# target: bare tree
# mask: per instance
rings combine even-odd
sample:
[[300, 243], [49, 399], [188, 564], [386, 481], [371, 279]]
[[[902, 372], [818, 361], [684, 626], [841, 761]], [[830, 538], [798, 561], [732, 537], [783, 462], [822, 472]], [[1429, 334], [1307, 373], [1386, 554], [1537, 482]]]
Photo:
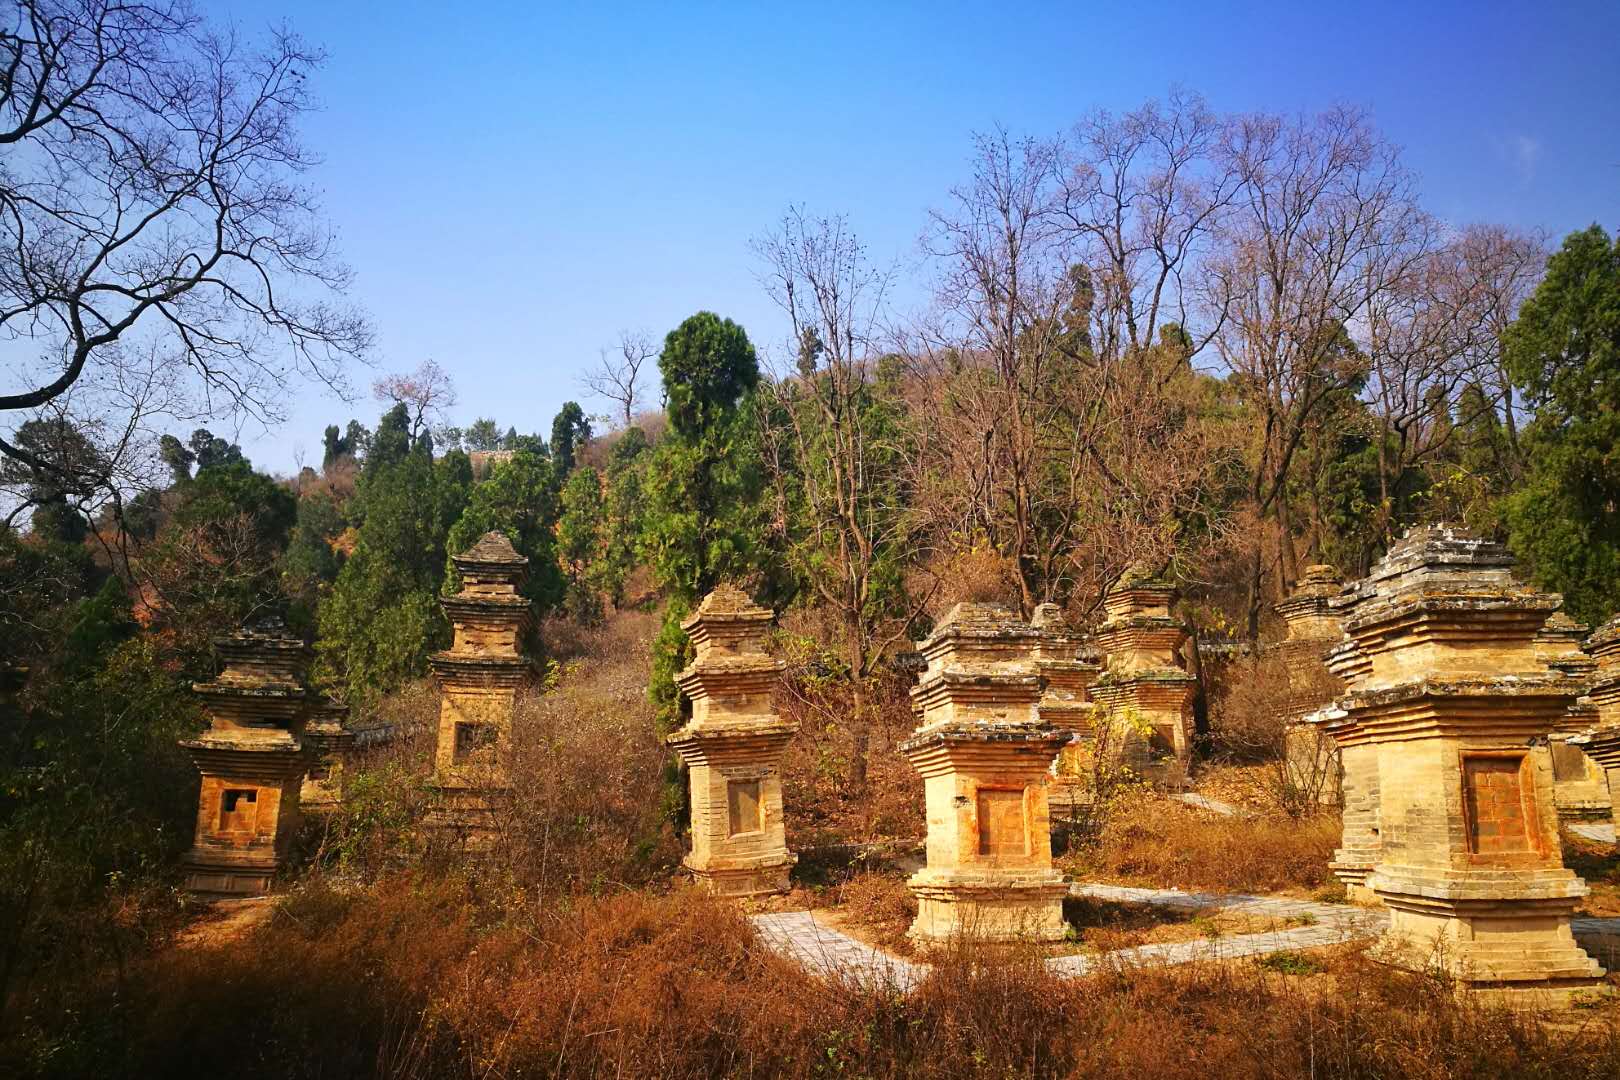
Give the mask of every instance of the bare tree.
[[409, 416], [411, 437], [414, 441], [431, 428], [444, 423], [446, 411], [457, 404], [457, 394], [451, 376], [434, 361], [424, 360], [412, 373], [388, 375], [375, 381], [373, 385], [373, 397], [379, 401], [404, 406]]
[[854, 745], [850, 783], [864, 788], [871, 726], [868, 686], [888, 648], [900, 639], [931, 596], [907, 597], [900, 586], [902, 566], [914, 558], [901, 467], [903, 453], [897, 364], [882, 370], [874, 333], [893, 274], [870, 265], [864, 249], [842, 217], [812, 217], [796, 206], [785, 213], [776, 230], [755, 241], [754, 248], [766, 266], [763, 284], [790, 319], [796, 371], [782, 373], [773, 386], [779, 408], [767, 413], [766, 459], [778, 497], [778, 513], [795, 569], [839, 620], [853, 699], [849, 722]]
[[619, 335], [616, 358], [605, 349], [601, 350], [598, 365], [586, 374], [582, 381], [584, 386], [598, 397], [616, 404], [624, 427], [630, 427], [642, 395], [641, 383], [644, 367], [659, 355], [659, 348], [645, 331], [622, 330]]
[[[97, 368], [117, 368], [145, 350], [124, 348], [137, 334], [161, 340], [164, 363], [195, 380], [208, 409], [245, 412], [267, 420], [281, 415], [285, 381], [295, 373], [339, 385], [344, 363], [369, 347], [367, 321], [333, 299], [350, 281], [299, 177], [314, 161], [298, 142], [296, 123], [311, 106], [307, 78], [322, 57], [284, 29], [259, 48], [207, 27], [183, 0], [128, 5], [107, 0], [18, 0], [0, 20], [0, 144], [7, 148], [0, 174], [0, 344], [7, 352], [0, 410], [9, 420], [57, 400]], [[0, 434], [0, 453], [39, 470], [52, 465], [18, 445]]]
[[[1053, 588], [1042, 572], [1077, 522], [1072, 502], [1042, 482], [1043, 438], [1057, 429], [1060, 408], [1044, 390], [1070, 375], [1079, 359], [1080, 339], [1062, 316], [1073, 307], [1076, 282], [1069, 274], [1071, 242], [1058, 216], [1055, 195], [1059, 155], [1055, 142], [1032, 139], [1016, 140], [1001, 131], [976, 138], [973, 182], [952, 191], [949, 210], [935, 211], [926, 243], [940, 270], [934, 315], [916, 334], [909, 350], [928, 401], [916, 437], [936, 485], [926, 499], [941, 531], [986, 538], [1017, 566], [1021, 607], [1027, 615]], [[1070, 425], [1079, 434], [1070, 449], [1077, 454], [1085, 439], [1081, 426]]]
[[[1426, 248], [1421, 238], [1433, 228], [1414, 201], [1412, 180], [1392, 147], [1380, 140], [1360, 112], [1339, 108], [1317, 117], [1289, 119], [1268, 115], [1243, 116], [1228, 124], [1218, 152], [1238, 184], [1230, 213], [1223, 216], [1219, 250], [1206, 261], [1202, 289], [1208, 312], [1221, 329], [1213, 340], [1228, 368], [1237, 375], [1256, 419], [1251, 456], [1250, 498], [1257, 513], [1276, 522], [1285, 587], [1297, 573], [1286, 487], [1292, 462], [1313, 417], [1334, 394], [1364, 378], [1366, 362], [1348, 335], [1373, 302]], [[1251, 636], [1258, 632], [1264, 564], [1259, 544], [1251, 561], [1247, 624]]]
[[1238, 185], [1231, 163], [1216, 156], [1223, 123], [1199, 95], [1175, 91], [1163, 105], [1153, 100], [1121, 117], [1099, 109], [1077, 124], [1062, 149], [1057, 209], [1062, 224], [1079, 237], [1077, 256], [1086, 267], [1091, 296], [1091, 348], [1100, 358], [1111, 359], [1155, 345], [1161, 326], [1172, 322], [1188, 333], [1194, 355], [1204, 347], [1212, 330], [1193, 334], [1184, 276], [1204, 252]]
[[[1056, 143], [1012, 142], [1000, 135], [980, 140], [975, 183], [954, 193], [952, 211], [936, 215], [931, 247], [944, 266], [933, 320], [913, 336], [917, 508], [942, 540], [984, 538], [1016, 567], [1020, 604], [1027, 614], [1041, 601], [1097, 600], [1110, 580], [1135, 563], [1163, 569], [1225, 539], [1227, 523], [1215, 504], [1222, 477], [1233, 465], [1229, 433], [1197, 416], [1200, 397], [1211, 391], [1189, 363], [1196, 345], [1185, 332], [1172, 332], [1165, 311], [1180, 313], [1180, 288], [1171, 284], [1202, 242], [1184, 214], [1225, 196], [1184, 191], [1171, 197], [1148, 174], [1151, 155], [1114, 152], [1107, 186], [1094, 165], [1073, 163]], [[1137, 215], [1156, 183], [1169, 215], [1184, 215], [1175, 241], [1159, 217], [1158, 240], [1125, 251], [1119, 243], [1138, 244], [1144, 225], [1101, 220], [1111, 214]], [[1184, 188], [1196, 182], [1191, 167], [1174, 182]], [[1092, 184], [1093, 202], [1080, 197], [1081, 184]], [[1097, 282], [1112, 296], [1099, 304]], [[1160, 269], [1146, 273], [1149, 251]], [[1094, 272], [1085, 259], [1103, 259]]]
[[1544, 274], [1548, 254], [1546, 236], [1489, 224], [1468, 226], [1452, 241], [1456, 269], [1477, 327], [1470, 340], [1471, 369], [1481, 373], [1484, 394], [1501, 412], [1512, 460], [1508, 464], [1516, 470], [1524, 465], [1518, 437], [1520, 414], [1513, 384], [1506, 370], [1501, 345], [1507, 327], [1517, 318], [1521, 306], [1535, 289]]

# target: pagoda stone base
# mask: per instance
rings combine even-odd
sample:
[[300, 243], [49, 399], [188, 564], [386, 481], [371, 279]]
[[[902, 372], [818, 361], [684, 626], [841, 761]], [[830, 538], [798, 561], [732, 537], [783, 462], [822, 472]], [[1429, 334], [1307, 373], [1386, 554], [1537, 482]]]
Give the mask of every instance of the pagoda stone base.
[[[1366, 906], [1382, 906], [1382, 900], [1366, 882], [1373, 869], [1369, 864], [1340, 861], [1337, 857], [1329, 863], [1330, 869], [1346, 890], [1346, 899], [1349, 903]], [[1336, 856], [1344, 854], [1336, 851]]]
[[245, 851], [203, 846], [192, 847], [183, 860], [184, 887], [187, 891], [207, 896], [230, 897], [262, 896], [270, 891], [280, 861], [273, 852]]
[[757, 861], [742, 859], [713, 860], [708, 866], [695, 865], [690, 854], [683, 862], [683, 867], [695, 881], [717, 897], [740, 898], [786, 893], [790, 889], [789, 879], [792, 867], [797, 863], [797, 855], [788, 852], [785, 857], [777, 856]]
[[1378, 959], [1409, 970], [1441, 970], [1457, 980], [1459, 990], [1492, 1002], [1522, 1007], [1564, 1007], [1613, 992], [1603, 981], [1604, 969], [1575, 942], [1569, 920], [1586, 886], [1569, 871], [1494, 871], [1470, 873], [1442, 882], [1425, 873], [1408, 876], [1382, 868], [1367, 879], [1392, 915], [1391, 927], [1372, 953]]
[[919, 902], [919, 912], [908, 933], [917, 942], [941, 943], [962, 939], [990, 942], [1025, 942], [1050, 943], [1065, 940], [1068, 930], [1062, 911], [1062, 901], [1069, 888], [1057, 870], [961, 871], [932, 872], [926, 868], [910, 877], [908, 886]]
[[508, 788], [474, 787], [440, 784], [434, 790], [434, 805], [424, 819], [424, 827], [430, 831], [456, 838], [465, 847], [472, 850], [484, 849], [492, 845], [502, 832], [501, 820], [511, 794]]

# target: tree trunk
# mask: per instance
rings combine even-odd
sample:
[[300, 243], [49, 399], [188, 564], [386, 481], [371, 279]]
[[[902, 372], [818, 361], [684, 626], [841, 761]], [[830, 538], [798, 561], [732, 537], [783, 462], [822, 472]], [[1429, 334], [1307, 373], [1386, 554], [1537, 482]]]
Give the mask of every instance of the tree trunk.
[[850, 768], [850, 782], [852, 790], [857, 794], [864, 793], [868, 778], [868, 753], [870, 738], [870, 720], [867, 712], [865, 658], [865, 646], [859, 631], [858, 614], [846, 628], [849, 636], [848, 659], [851, 679], [852, 701], [851, 718], [852, 754]]
[[870, 740], [870, 725], [866, 713], [866, 697], [863, 678], [857, 677], [852, 681], [852, 717], [851, 721], [852, 753], [850, 768], [850, 782], [852, 791], [858, 794], [864, 793], [868, 779], [868, 752]]
[[1249, 576], [1248, 589], [1248, 605], [1246, 619], [1246, 635], [1249, 640], [1257, 640], [1262, 589], [1262, 581], [1264, 565], [1263, 554], [1263, 547], [1258, 536], [1255, 538]]

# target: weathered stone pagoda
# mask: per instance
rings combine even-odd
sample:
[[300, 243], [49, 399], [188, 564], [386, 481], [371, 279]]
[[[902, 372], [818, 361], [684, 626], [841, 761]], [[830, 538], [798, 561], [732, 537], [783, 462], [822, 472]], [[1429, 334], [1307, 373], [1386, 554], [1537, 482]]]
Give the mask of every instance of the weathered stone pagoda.
[[307, 812], [333, 809], [342, 803], [344, 763], [354, 742], [354, 733], [347, 725], [348, 707], [323, 696], [309, 702], [301, 737], [311, 751], [312, 759], [301, 788], [301, 806]]
[[1536, 635], [1537, 658], [1550, 668], [1567, 673], [1580, 684], [1583, 695], [1572, 703], [1555, 728], [1549, 745], [1552, 758], [1555, 803], [1560, 819], [1567, 822], [1600, 825], [1613, 825], [1612, 801], [1606, 769], [1566, 738], [1592, 728], [1600, 722], [1598, 706], [1584, 692], [1590, 690], [1596, 674], [1597, 662], [1582, 649], [1590, 628], [1557, 611]]
[[1603, 973], [1571, 936], [1570, 919], [1586, 885], [1562, 865], [1547, 738], [1579, 691], [1579, 681], [1538, 659], [1535, 636], [1559, 604], [1559, 597], [1522, 589], [1509, 575], [1513, 560], [1502, 546], [1444, 527], [1414, 529], [1392, 547], [1365, 584], [1373, 590], [1352, 605], [1344, 624], [1368, 666], [1334, 708], [1318, 715], [1328, 733], [1372, 748], [1378, 773], [1378, 854], [1364, 885], [1392, 912], [1392, 924], [1381, 945], [1381, 954], [1404, 967], [1441, 966], [1466, 989], [1514, 1001], [1552, 1004], [1597, 986]]
[[772, 699], [785, 665], [765, 652], [765, 637], [774, 617], [737, 588], [724, 583], [708, 595], [682, 626], [694, 644], [695, 660], [677, 676], [677, 684], [691, 711], [689, 720], [666, 740], [689, 768], [692, 850], [683, 862], [690, 873], [717, 895], [744, 896], [786, 892], [795, 858], [786, 845], [780, 765], [783, 752], [799, 726], [776, 714]]
[[1191, 756], [1192, 707], [1197, 681], [1184, 667], [1180, 651], [1188, 636], [1185, 627], [1170, 613], [1178, 592], [1172, 583], [1129, 572], [1104, 597], [1106, 620], [1098, 629], [1094, 639], [1106, 657], [1106, 672], [1089, 687], [1092, 698], [1109, 710], [1109, 751], [1120, 764], [1167, 788], [1185, 787]]
[[[1577, 748], [1594, 767], [1603, 771], [1612, 803], [1615, 797], [1620, 795], [1620, 615], [1600, 627], [1583, 643], [1583, 650], [1592, 661], [1592, 668], [1587, 672], [1588, 690], [1572, 709], [1569, 719], [1572, 727], [1584, 722], [1585, 727], [1564, 739], [1566, 745]], [[1555, 741], [1552, 751], [1557, 754], [1559, 745]]]
[[941, 942], [961, 936], [994, 941], [1056, 941], [1066, 934], [1061, 902], [1067, 888], [1061, 873], [1052, 867], [1048, 797], [1049, 766], [1073, 733], [1039, 717], [1045, 680], [1031, 668], [1043, 634], [1000, 605], [963, 603], [955, 606], [927, 639], [917, 645], [928, 665], [910, 695], [920, 726], [900, 748], [924, 779], [927, 825], [926, 864], [908, 883], [920, 906], [909, 934], [921, 942]]
[[1283, 749], [1291, 783], [1312, 787], [1322, 802], [1337, 803], [1342, 801], [1341, 762], [1336, 743], [1316, 726], [1302, 722], [1306, 715], [1329, 704], [1343, 689], [1343, 683], [1326, 667], [1325, 654], [1344, 640], [1340, 614], [1333, 604], [1344, 591], [1343, 581], [1334, 567], [1321, 564], [1309, 566], [1289, 597], [1273, 607], [1285, 623], [1286, 635], [1271, 651], [1284, 665], [1288, 687], [1283, 720]]
[[1600, 626], [1584, 643], [1583, 650], [1591, 657], [1594, 666], [1589, 675], [1590, 685], [1586, 696], [1596, 712], [1598, 725], [1620, 725], [1620, 615]]
[[258, 621], [215, 643], [224, 668], [214, 681], [194, 684], [193, 691], [201, 698], [210, 726], [199, 738], [181, 741], [202, 774], [194, 843], [184, 858], [185, 887], [192, 892], [216, 895], [258, 895], [267, 891], [288, 850], [300, 820], [300, 788], [312, 755], [300, 736], [306, 713], [305, 671], [311, 652], [302, 640], [289, 635], [278, 617]]
[[505, 535], [492, 531], [452, 560], [462, 580], [457, 594], [441, 598], [441, 606], [455, 628], [452, 647], [429, 657], [431, 670], [442, 691], [435, 760], [435, 784], [442, 802], [434, 823], [463, 829], [476, 840], [494, 827], [495, 801], [509, 790], [511, 732], [516, 696], [533, 676], [532, 664], [523, 651], [523, 636], [531, 617], [531, 604], [520, 592], [526, 576], [527, 558], [517, 553]]
[[1068, 622], [1059, 604], [1048, 603], [1039, 605], [1033, 613], [1032, 624], [1039, 634], [1034, 646], [1033, 670], [1046, 681], [1037, 711], [1038, 718], [1072, 734], [1072, 741], [1060, 751], [1052, 766], [1053, 781], [1049, 784], [1049, 807], [1054, 816], [1071, 811], [1085, 796], [1082, 778], [1097, 709], [1089, 695], [1089, 688], [1101, 672], [1098, 651], [1090, 647], [1087, 639]]
[[[1332, 739], [1338, 751], [1342, 829], [1341, 843], [1328, 864], [1343, 885], [1350, 902], [1378, 906], [1380, 902], [1364, 882], [1378, 860], [1380, 850], [1378, 753], [1349, 715], [1331, 703], [1301, 719], [1319, 727], [1325, 737]], [[1322, 654], [1328, 672], [1338, 679], [1347, 694], [1363, 687], [1372, 671], [1371, 659], [1353, 638], [1346, 637]], [[1366, 579], [1346, 586], [1338, 597], [1329, 600], [1329, 612], [1340, 624], [1376, 592]]]

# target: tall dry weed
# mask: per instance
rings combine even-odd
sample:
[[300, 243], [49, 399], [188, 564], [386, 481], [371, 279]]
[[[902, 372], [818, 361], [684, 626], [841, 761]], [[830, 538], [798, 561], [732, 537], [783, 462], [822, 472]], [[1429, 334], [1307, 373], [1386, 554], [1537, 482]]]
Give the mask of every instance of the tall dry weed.
[[1119, 809], [1107, 823], [1095, 845], [1077, 849], [1064, 866], [1078, 877], [1112, 879], [1142, 886], [1257, 893], [1291, 890], [1311, 892], [1333, 883], [1327, 864], [1343, 830], [1337, 815], [1327, 812], [1299, 818], [1282, 815], [1222, 817], [1144, 796]]
[[910, 996], [873, 983], [824, 981], [768, 950], [736, 907], [687, 889], [661, 895], [630, 893], [558, 903], [528, 899], [490, 903], [465, 880], [404, 875], [352, 894], [317, 888], [297, 895], [268, 923], [235, 943], [148, 955], [124, 991], [92, 977], [62, 987], [56, 1006], [0, 1042], [0, 1068], [15, 1076], [190, 1077], [722, 1077], [1163, 1077], [1172, 1080], [1242, 1080], [1285, 1077], [1555, 1077], [1565, 1080], [1613, 1077], [1620, 1044], [1614, 1009], [1563, 1017], [1556, 1026], [1472, 1004], [1439, 979], [1402, 974], [1368, 962], [1354, 948], [1322, 953], [1306, 974], [1290, 975], [1245, 962], [1172, 968], [1114, 968], [1083, 979], [1058, 979], [1033, 955], [947, 950]]

